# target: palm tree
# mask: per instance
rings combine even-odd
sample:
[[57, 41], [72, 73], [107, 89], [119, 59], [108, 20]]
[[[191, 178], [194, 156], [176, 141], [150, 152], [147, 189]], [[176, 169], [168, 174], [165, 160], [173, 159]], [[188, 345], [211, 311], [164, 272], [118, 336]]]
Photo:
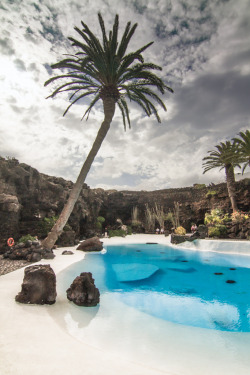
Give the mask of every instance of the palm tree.
[[244, 134], [244, 132], [240, 132], [239, 135], [242, 138], [236, 138], [232, 139], [237, 143], [239, 147], [238, 149], [239, 153], [241, 156], [244, 163], [242, 169], [242, 175], [248, 165], [250, 168], [250, 131], [248, 130], [246, 130]]
[[231, 203], [233, 211], [234, 212], [238, 210], [237, 206], [236, 197], [235, 180], [234, 169], [237, 165], [240, 168], [241, 159], [238, 152], [238, 146], [235, 142], [231, 143], [230, 141], [226, 141], [225, 143], [221, 142], [220, 144], [215, 146], [217, 150], [207, 151], [211, 154], [208, 156], [203, 158], [203, 163], [204, 173], [214, 168], [225, 169], [228, 193]]
[[56, 88], [49, 97], [54, 97], [61, 92], [70, 92], [70, 103], [63, 115], [67, 113], [73, 104], [86, 97], [92, 97], [89, 106], [83, 115], [87, 120], [91, 110], [100, 99], [103, 104], [104, 118], [92, 147], [82, 167], [81, 171], [59, 218], [43, 243], [44, 248], [51, 249], [64, 228], [82, 189], [83, 184], [98, 151], [109, 129], [115, 112], [116, 103], [121, 112], [125, 131], [127, 123], [130, 128], [129, 110], [126, 99], [133, 101], [141, 107], [147, 116], [154, 115], [159, 123], [160, 119], [156, 106], [151, 101], [155, 101], [166, 112], [165, 104], [153, 90], [158, 89], [162, 95], [167, 91], [173, 92], [152, 70], [163, 70], [160, 66], [150, 63], [145, 63], [142, 54], [153, 42], [147, 44], [134, 52], [126, 53], [128, 45], [136, 29], [137, 24], [127, 23], [120, 42], [118, 44], [118, 36], [119, 18], [116, 14], [112, 29], [107, 36], [102, 15], [98, 14], [102, 35], [102, 42], [97, 38], [85, 23], [81, 22], [82, 30], [75, 26], [75, 30], [83, 39], [79, 41], [71, 37], [69, 39], [79, 51], [73, 55], [68, 55], [66, 59], [52, 65], [52, 69], [66, 69], [65, 73], [54, 77], [45, 82], [45, 86], [59, 79], [67, 80]]

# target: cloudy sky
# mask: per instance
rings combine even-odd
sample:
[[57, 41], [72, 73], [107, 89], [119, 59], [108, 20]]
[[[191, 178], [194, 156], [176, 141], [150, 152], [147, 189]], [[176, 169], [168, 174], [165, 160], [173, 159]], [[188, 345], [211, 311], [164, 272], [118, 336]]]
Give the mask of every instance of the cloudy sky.
[[107, 189], [154, 190], [175, 187], [191, 186], [196, 183], [224, 182], [224, 173], [215, 170], [202, 175], [202, 158], [219, 142], [229, 140], [243, 130], [250, 129], [250, 0], [74, 0], [2, 0], [0, 7], [0, 155], [4, 157], [14, 157], [46, 174], [62, 177], [74, 181], [92, 144], [103, 118], [103, 111], [101, 105], [92, 111], [88, 121], [80, 120], [86, 108], [86, 102], [74, 106], [66, 116], [61, 116], [68, 105], [67, 96], [58, 96], [53, 99], [45, 99], [51, 92], [51, 86], [44, 87], [44, 82], [57, 72], [51, 70], [50, 65], [62, 59], [64, 54], [76, 52], [66, 37], [70, 36], [79, 37], [74, 29], [83, 20], [96, 34], [100, 35], [97, 12], [102, 13], [107, 29], [111, 28], [116, 12], [120, 17], [120, 36], [128, 21], [137, 22], [138, 27], [130, 45], [131, 50], [137, 49], [151, 41], [155, 42], [144, 54], [145, 61], [152, 62], [162, 66], [161, 78], [174, 90], [174, 94], [166, 94], [163, 99], [168, 109], [167, 113], [160, 110], [162, 123], [158, 124], [154, 117], [146, 118], [138, 107], [133, 105], [130, 109], [132, 128], [124, 132], [121, 116], [117, 110], [108, 134], [86, 180], [90, 188], [101, 187]]

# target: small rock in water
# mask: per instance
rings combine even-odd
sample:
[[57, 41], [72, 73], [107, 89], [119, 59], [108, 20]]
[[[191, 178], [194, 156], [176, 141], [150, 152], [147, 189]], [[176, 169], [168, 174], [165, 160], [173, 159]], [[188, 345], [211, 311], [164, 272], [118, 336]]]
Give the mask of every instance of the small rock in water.
[[100, 301], [100, 294], [99, 289], [95, 286], [93, 276], [92, 278], [92, 273], [88, 272], [84, 272], [79, 275], [81, 276], [76, 277], [70, 287], [71, 288], [68, 288], [66, 292], [67, 294], [67, 298], [74, 303], [79, 306], [87, 306], [85, 307], [96, 306]]

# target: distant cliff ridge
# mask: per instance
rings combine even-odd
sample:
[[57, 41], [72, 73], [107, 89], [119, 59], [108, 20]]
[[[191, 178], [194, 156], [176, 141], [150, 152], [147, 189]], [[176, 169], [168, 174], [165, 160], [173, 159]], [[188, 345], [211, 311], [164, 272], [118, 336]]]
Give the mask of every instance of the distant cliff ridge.
[[[160, 190], [148, 192], [144, 191], [123, 191], [96, 189], [91, 189], [85, 184], [81, 194], [69, 220], [69, 224], [72, 229], [71, 236], [77, 239], [91, 236], [96, 230], [96, 218], [102, 215], [105, 219], [104, 226], [114, 226], [118, 217], [122, 220], [124, 224], [131, 224], [131, 212], [134, 206], [138, 207], [139, 218], [143, 223], [144, 217], [145, 205], [153, 206], [157, 203], [163, 207], [166, 213], [174, 207], [174, 202], [180, 202], [180, 223], [189, 230], [192, 222], [203, 223], [205, 213], [214, 207], [219, 207], [226, 211], [230, 211], [230, 204], [225, 183], [207, 187], [200, 185], [185, 188]], [[6, 160], [0, 157], [0, 243], [4, 244], [9, 237], [17, 239], [26, 234], [37, 235], [39, 238], [43, 236], [41, 223], [46, 218], [50, 218], [59, 215], [73, 185], [72, 181], [67, 181], [62, 178], [53, 177], [40, 173], [35, 169], [14, 159]], [[237, 200], [240, 211], [250, 211], [250, 180], [246, 179], [236, 183], [237, 189]], [[68, 239], [62, 239], [70, 233], [64, 233], [59, 240], [59, 244], [67, 243]]]

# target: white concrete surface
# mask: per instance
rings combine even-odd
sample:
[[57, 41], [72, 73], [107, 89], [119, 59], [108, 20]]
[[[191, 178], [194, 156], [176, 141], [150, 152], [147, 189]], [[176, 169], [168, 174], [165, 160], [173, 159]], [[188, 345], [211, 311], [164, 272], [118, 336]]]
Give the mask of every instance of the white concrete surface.
[[[241, 334], [200, 329], [196, 329], [151, 318], [130, 308], [124, 311], [124, 306], [118, 303], [114, 308], [120, 312], [109, 323], [109, 327], [113, 327], [113, 331], [105, 331], [104, 323], [107, 306], [105, 300], [108, 296], [103, 296], [100, 311], [101, 318], [93, 319], [82, 336], [77, 339], [60, 322], [59, 314], [72, 305], [67, 301], [66, 296], [59, 293], [56, 304], [49, 306], [23, 305], [15, 302], [15, 296], [20, 290], [25, 270], [21, 269], [0, 277], [0, 375], [69, 375], [117, 375], [158, 375], [162, 374], [171, 375], [250, 375], [250, 333]], [[62, 256], [62, 248], [55, 251], [56, 257], [52, 260], [46, 260], [39, 263], [50, 264], [57, 274], [71, 264], [84, 258], [84, 253], [74, 250], [74, 255]], [[122, 332], [120, 313], [125, 321], [131, 319], [131, 325], [137, 322], [135, 329], [135, 342], [122, 343], [119, 350], [113, 346], [109, 334], [119, 338]], [[104, 239], [104, 244], [147, 242], [169, 243], [169, 239], [161, 235], [135, 235], [124, 238], [118, 238]], [[145, 342], [145, 346], [136, 356], [136, 346]], [[147, 350], [147, 341], [152, 344]], [[150, 326], [149, 332], [145, 329]], [[135, 355], [131, 356], [132, 351]]]

